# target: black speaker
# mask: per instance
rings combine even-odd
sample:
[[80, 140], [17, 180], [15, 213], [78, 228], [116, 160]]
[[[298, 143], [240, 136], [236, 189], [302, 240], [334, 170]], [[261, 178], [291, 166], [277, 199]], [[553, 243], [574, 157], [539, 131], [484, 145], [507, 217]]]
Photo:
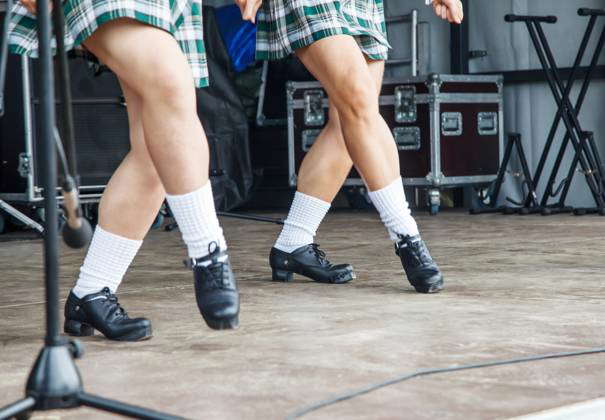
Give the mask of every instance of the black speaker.
[[[248, 143], [248, 122], [244, 107], [238, 94], [228, 56], [217, 27], [212, 7], [204, 7], [205, 42], [208, 50], [208, 62], [211, 84], [208, 88], [198, 90], [198, 112], [205, 130], [211, 150], [210, 166], [217, 209], [225, 210], [231, 209], [246, 201], [251, 193], [253, 180]], [[81, 190], [81, 195], [99, 196], [113, 173], [130, 149], [127, 111], [117, 77], [111, 72], [98, 72], [98, 67], [85, 58], [72, 53], [69, 62], [73, 103], [74, 133]], [[38, 102], [36, 92], [38, 87], [36, 61], [11, 55], [7, 69], [6, 114], [0, 121], [0, 198], [9, 201], [40, 201], [41, 193], [39, 186], [36, 135], [34, 131]]]
[[[73, 102], [74, 134], [76, 142], [78, 169], [82, 191], [102, 191], [113, 173], [130, 149], [127, 113], [119, 84], [114, 74], [107, 72], [97, 75], [87, 59], [73, 56], [69, 61]], [[38, 81], [36, 60], [11, 55], [8, 60], [6, 90], [5, 116], [0, 119], [0, 196], [11, 194], [10, 198], [20, 201], [28, 201], [40, 193], [39, 160], [36, 152], [38, 136], [34, 128], [39, 105], [37, 97]], [[60, 105], [56, 110], [60, 113]], [[18, 199], [23, 194], [23, 200]]]

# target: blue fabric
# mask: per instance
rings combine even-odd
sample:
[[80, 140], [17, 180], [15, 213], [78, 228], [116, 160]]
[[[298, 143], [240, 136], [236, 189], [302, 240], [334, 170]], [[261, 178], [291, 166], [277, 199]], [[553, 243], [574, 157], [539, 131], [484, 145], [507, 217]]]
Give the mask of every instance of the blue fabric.
[[256, 37], [256, 26], [250, 22], [242, 20], [240, 11], [238, 5], [229, 5], [215, 9], [215, 14], [218, 26], [226, 48], [231, 60], [233, 67], [236, 72], [240, 72], [244, 70], [255, 61]]

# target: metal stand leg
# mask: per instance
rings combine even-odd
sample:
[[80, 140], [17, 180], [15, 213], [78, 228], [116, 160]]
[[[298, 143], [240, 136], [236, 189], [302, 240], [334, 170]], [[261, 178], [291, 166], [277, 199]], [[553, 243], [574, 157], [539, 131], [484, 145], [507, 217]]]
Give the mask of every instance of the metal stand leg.
[[[598, 60], [605, 44], [605, 27], [599, 39], [594, 55], [583, 83], [574, 110], [577, 115], [580, 113], [591, 81], [598, 62]], [[560, 150], [554, 165], [546, 187], [545, 193], [542, 199], [542, 205], [546, 206], [549, 198], [554, 195], [553, 191], [555, 180], [557, 175], [564, 155], [570, 138], [567, 132], [563, 139]], [[574, 79], [570, 79], [568, 82], [567, 90], [571, 90], [571, 86], [569, 83]], [[553, 125], [554, 133], [558, 127], [558, 121], [555, 128]], [[593, 21], [597, 18], [593, 16], [590, 21]]]
[[34, 407], [36, 403], [35, 399], [31, 397], [27, 397], [2, 408], [0, 408], [0, 419], [6, 419], [14, 417], [19, 418], [25, 418], [29, 417], [28, 412]]
[[[506, 147], [503, 160], [500, 166], [493, 190], [490, 196], [490, 203], [492, 203], [492, 207], [484, 209], [471, 209], [469, 213], [474, 214], [496, 213], [511, 214], [528, 214], [535, 211], [538, 207], [537, 196], [521, 140], [521, 135], [517, 133], [510, 133]], [[522, 173], [512, 175], [516, 177], [523, 178], [522, 184], [527, 186], [530, 199], [528, 205], [524, 205], [523, 201], [518, 203], [507, 197], [507, 201], [517, 205], [519, 207], [514, 207], [504, 206], [496, 207], [496, 204], [512, 154], [513, 149], [516, 149], [522, 168]]]
[[[576, 153], [579, 153], [579, 162], [586, 176], [588, 185], [598, 207], [603, 207], [603, 196], [598, 187], [600, 180], [598, 176], [594, 173], [595, 163], [591, 154], [584, 148], [583, 135], [583, 131], [578, 120], [578, 117], [568, 97], [565, 97], [560, 94], [564, 91], [559, 75], [558, 69], [542, 28], [538, 22], [534, 22], [533, 26], [529, 23], [527, 23], [531, 37], [537, 50], [539, 58], [544, 68], [548, 68], [549, 64], [552, 71], [547, 73], [548, 81], [556, 101], [558, 105], [564, 109], [562, 117], [569, 136]], [[543, 50], [539, 49], [539, 42], [542, 42]], [[568, 183], [571, 183], [571, 179], [568, 179]]]
[[[596, 21], [596, 16], [593, 16], [589, 22], [583, 38], [574, 64], [566, 85], [564, 96], [568, 99], [578, 70], [585, 54], [586, 49], [594, 29]], [[533, 183], [537, 186], [539, 182], [547, 159], [554, 141], [556, 133], [560, 124], [562, 117], [563, 110], [560, 106], [553, 122], [542, 154], [538, 164]], [[603, 41], [605, 41], [605, 29], [604, 29], [597, 47], [594, 52], [592, 60], [587, 74], [582, 85], [581, 91], [576, 103], [575, 112], [579, 113], [583, 105], [587, 91], [589, 86], [601, 52], [603, 48]], [[561, 145], [541, 203], [543, 207], [547, 206], [559, 168], [566, 150], [570, 138], [566, 134]]]
[[173, 420], [182, 419], [182, 417], [178, 417], [165, 414], [155, 411], [147, 409], [105, 398], [85, 393], [80, 393], [78, 398], [81, 405], [90, 407], [117, 414], [134, 418], [150, 420]]
[[44, 227], [38, 223], [4, 201], [0, 199], [0, 209], [4, 210], [7, 213], [23, 223], [27, 226], [36, 230], [40, 235], [44, 235]]
[[[605, 196], [602, 186], [603, 182], [602, 178], [600, 157], [595, 154], [578, 120], [578, 115], [584, 101], [586, 93], [599, 57], [605, 43], [605, 29], [602, 33], [594, 53], [588, 73], [585, 79], [575, 107], [572, 105], [569, 97], [577, 71], [584, 55], [595, 26], [597, 15], [605, 14], [604, 11], [581, 9], [578, 14], [591, 16], [577, 55], [572, 72], [566, 86], [561, 80], [558, 68], [544, 32], [541, 23], [556, 23], [557, 18], [553, 16], [528, 16], [506, 15], [505, 20], [509, 22], [516, 22], [520, 21], [525, 23], [543, 69], [554, 98], [558, 106], [558, 110], [553, 123], [533, 181], [535, 187], [539, 181], [561, 119], [566, 129], [566, 133], [558, 153], [541, 202], [543, 215], [558, 213], [570, 210], [565, 203], [578, 162], [586, 178], [587, 184], [596, 203], [596, 209], [602, 209], [605, 204]], [[572, 144], [575, 154], [568, 176], [564, 181], [561, 196], [556, 206], [551, 207], [547, 205], [549, 197], [557, 195], [559, 189], [553, 193], [553, 186], [567, 147], [568, 141]], [[526, 204], [532, 199], [528, 193]]]
[[477, 215], [475, 214], [498, 213], [503, 212], [504, 206], [496, 207], [496, 203], [501, 189], [511, 156], [514, 145], [514, 141], [513, 136], [517, 134], [511, 134], [509, 136], [507, 144], [505, 148], [503, 159], [500, 165], [496, 179], [494, 183], [494, 187], [490, 195], [490, 207], [486, 208], [476, 208], [470, 209], [470, 214]]

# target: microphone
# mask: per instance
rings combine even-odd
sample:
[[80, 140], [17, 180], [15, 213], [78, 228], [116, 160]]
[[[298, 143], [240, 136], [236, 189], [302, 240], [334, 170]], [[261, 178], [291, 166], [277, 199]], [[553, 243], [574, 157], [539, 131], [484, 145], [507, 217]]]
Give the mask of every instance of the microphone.
[[78, 193], [75, 182], [71, 176], [66, 176], [65, 181], [62, 186], [62, 194], [64, 201], [63, 205], [66, 217], [66, 222], [63, 227], [62, 234], [64, 242], [70, 247], [75, 249], [84, 247], [90, 242], [92, 235], [92, 228], [88, 220], [83, 217], [79, 203]]

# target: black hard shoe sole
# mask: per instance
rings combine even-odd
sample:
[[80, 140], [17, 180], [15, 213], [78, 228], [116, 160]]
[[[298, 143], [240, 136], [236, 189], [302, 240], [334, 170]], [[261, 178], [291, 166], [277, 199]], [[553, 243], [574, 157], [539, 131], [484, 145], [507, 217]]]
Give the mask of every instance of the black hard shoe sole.
[[216, 330], [221, 330], [236, 329], [239, 325], [239, 317], [237, 316], [229, 318], [221, 319], [211, 319], [206, 317], [202, 315], [203, 319], [210, 328]]
[[444, 289], [444, 282], [442, 279], [438, 281], [433, 283], [416, 283], [410, 282], [417, 292], [425, 294], [431, 294], [438, 293]]
[[317, 280], [305, 274], [297, 272], [280, 269], [272, 269], [272, 280], [279, 282], [293, 282], [293, 276], [295, 273], [310, 279], [314, 281], [319, 283], [332, 284], [344, 284], [349, 282], [356, 278], [354, 271], [351, 270], [350, 272], [334, 281], [323, 281]]
[[[64, 332], [69, 335], [79, 337], [94, 336], [95, 328], [88, 324], [72, 320], [66, 320], [64, 324]], [[120, 337], [112, 338], [105, 336], [106, 339], [117, 341], [143, 341], [151, 339], [153, 337], [151, 325], [143, 330], [138, 330]]]

